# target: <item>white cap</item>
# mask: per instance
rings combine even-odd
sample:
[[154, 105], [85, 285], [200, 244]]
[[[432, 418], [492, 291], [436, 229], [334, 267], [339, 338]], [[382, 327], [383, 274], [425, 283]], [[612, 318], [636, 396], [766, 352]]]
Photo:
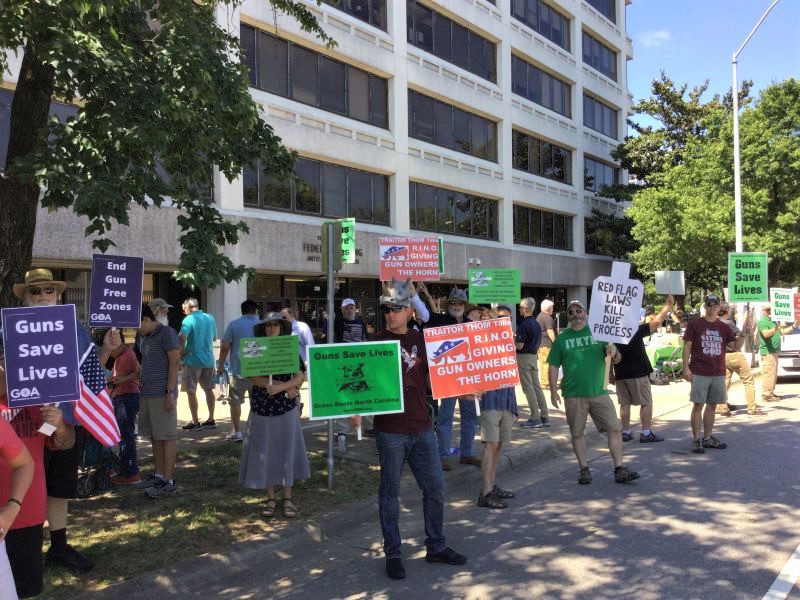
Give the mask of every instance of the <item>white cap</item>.
[[356, 302], [351, 298], [347, 298], [342, 301], [341, 306], [343, 308], [349, 305], [351, 305], [355, 306]]

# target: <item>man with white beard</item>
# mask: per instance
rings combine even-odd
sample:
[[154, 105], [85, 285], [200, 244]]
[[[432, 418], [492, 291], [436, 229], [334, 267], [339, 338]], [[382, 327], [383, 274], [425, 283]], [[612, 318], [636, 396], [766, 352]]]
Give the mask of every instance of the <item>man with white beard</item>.
[[[437, 420], [437, 428], [440, 456], [443, 470], [448, 471], [452, 469], [449, 460], [453, 421], [456, 400], [458, 400], [461, 419], [460, 448], [460, 463], [481, 467], [481, 460], [474, 455], [473, 442], [478, 426], [478, 420], [474, 398], [471, 394], [468, 398], [454, 397], [441, 399]], [[431, 314], [430, 318], [423, 327], [435, 327], [456, 324], [470, 321], [465, 315], [465, 309], [467, 302], [467, 294], [465, 290], [454, 288], [448, 296], [446, 314], [437, 313]]]

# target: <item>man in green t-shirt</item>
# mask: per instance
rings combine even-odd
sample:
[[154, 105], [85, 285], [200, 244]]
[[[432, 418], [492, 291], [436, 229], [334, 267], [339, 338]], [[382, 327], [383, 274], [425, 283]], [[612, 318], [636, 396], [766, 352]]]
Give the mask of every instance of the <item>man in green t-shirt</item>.
[[592, 417], [593, 422], [600, 432], [606, 432], [608, 437], [608, 447], [613, 459], [615, 482], [626, 483], [639, 478], [638, 473], [629, 470], [622, 462], [623, 455], [620, 424], [613, 403], [604, 386], [606, 378], [606, 354], [613, 364], [620, 363], [621, 356], [613, 345], [595, 341], [587, 324], [588, 315], [582, 302], [572, 300], [567, 309], [569, 328], [563, 331], [556, 337], [548, 357], [551, 404], [558, 409], [560, 400], [557, 387], [559, 366], [563, 369], [562, 389], [566, 415], [570, 430], [573, 448], [580, 466], [578, 484], [591, 484], [592, 477], [587, 458], [587, 443], [584, 434], [588, 416]]
[[772, 402], [782, 399], [774, 391], [777, 379], [777, 367], [781, 346], [781, 336], [790, 333], [796, 327], [800, 326], [798, 322], [781, 328], [779, 324], [771, 320], [771, 306], [765, 305], [762, 309], [762, 316], [758, 323], [759, 347], [762, 381], [762, 402]]

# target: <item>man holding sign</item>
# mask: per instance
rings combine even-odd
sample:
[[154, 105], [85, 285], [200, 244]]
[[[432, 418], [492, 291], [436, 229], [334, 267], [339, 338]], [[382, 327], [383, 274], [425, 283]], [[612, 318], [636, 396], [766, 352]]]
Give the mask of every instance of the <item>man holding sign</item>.
[[584, 433], [589, 415], [599, 430], [607, 433], [609, 450], [614, 464], [614, 478], [617, 483], [627, 483], [639, 478], [639, 474], [630, 470], [624, 465], [620, 424], [610, 396], [604, 386], [606, 378], [606, 355], [610, 356], [612, 364], [619, 364], [621, 356], [613, 345], [595, 341], [587, 323], [588, 314], [580, 301], [572, 301], [567, 308], [569, 327], [558, 335], [548, 356], [551, 403], [557, 409], [561, 399], [558, 392], [558, 368], [563, 367], [562, 391], [564, 395], [566, 416], [570, 430], [573, 448], [580, 467], [578, 484], [589, 484], [592, 480], [587, 454], [587, 444]]
[[781, 348], [781, 336], [790, 333], [796, 327], [800, 326], [799, 322], [783, 327], [772, 320], [772, 309], [770, 305], [764, 305], [762, 309], [762, 317], [758, 322], [759, 351], [762, 368], [762, 402], [772, 402], [782, 399], [774, 391], [777, 380], [777, 371], [778, 359]]
[[423, 512], [426, 532], [425, 545], [427, 550], [425, 558], [426, 562], [463, 565], [468, 558], [447, 547], [443, 529], [444, 507], [444, 484], [437, 442], [426, 398], [428, 387], [428, 366], [426, 348], [422, 334], [407, 327], [412, 312], [409, 287], [410, 281], [394, 281], [379, 301], [386, 321], [386, 329], [375, 336], [375, 340], [383, 341], [396, 340], [401, 346], [404, 412], [374, 416], [374, 422], [377, 433], [376, 442], [381, 470], [378, 503], [388, 577], [395, 580], [405, 578], [405, 570], [401, 558], [401, 538], [399, 528], [400, 509], [398, 496], [403, 466], [408, 463], [423, 494]]
[[[717, 405], [726, 403], [727, 399], [725, 385], [725, 347], [730, 344], [733, 350], [738, 351], [743, 344], [748, 328], [749, 316], [745, 319], [741, 333], [737, 337], [731, 328], [718, 319], [720, 304], [718, 296], [712, 294], [705, 297], [705, 316], [689, 322], [684, 334], [683, 365], [683, 376], [691, 385], [690, 399], [692, 403], [691, 426], [693, 436], [692, 453], [704, 453], [705, 449], [725, 449], [728, 445], [712, 435]], [[701, 424], [704, 432], [704, 437], [700, 437]]]

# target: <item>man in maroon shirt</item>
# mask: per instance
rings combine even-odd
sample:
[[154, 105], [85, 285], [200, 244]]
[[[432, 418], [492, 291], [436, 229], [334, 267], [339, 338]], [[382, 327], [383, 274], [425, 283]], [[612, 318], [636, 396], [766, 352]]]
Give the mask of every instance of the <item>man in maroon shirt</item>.
[[468, 558], [446, 546], [443, 528], [444, 500], [444, 486], [437, 441], [426, 401], [428, 365], [423, 335], [415, 330], [407, 329], [411, 314], [409, 282], [394, 281], [380, 301], [386, 322], [386, 329], [375, 336], [375, 340], [387, 341], [396, 340], [400, 343], [404, 402], [404, 413], [376, 415], [373, 422], [377, 431], [376, 441], [381, 469], [379, 493], [379, 515], [384, 542], [387, 575], [392, 579], [405, 579], [405, 571], [401, 558], [401, 538], [399, 528], [399, 489], [403, 467], [407, 461], [423, 493], [423, 512], [426, 536], [426, 562], [464, 565]]
[[[727, 403], [725, 380], [725, 357], [726, 345], [730, 344], [737, 351], [741, 348], [748, 330], [748, 320], [746, 319], [740, 334], [736, 337], [731, 328], [718, 319], [720, 301], [716, 295], [708, 295], [705, 299], [705, 316], [688, 322], [684, 335], [683, 362], [683, 376], [691, 385], [690, 399], [693, 404], [691, 416], [691, 425], [693, 437], [692, 453], [704, 453], [706, 448], [717, 449], [725, 449], [728, 445], [712, 435], [716, 405]], [[704, 430], [704, 437], [700, 437], [701, 422]]]

